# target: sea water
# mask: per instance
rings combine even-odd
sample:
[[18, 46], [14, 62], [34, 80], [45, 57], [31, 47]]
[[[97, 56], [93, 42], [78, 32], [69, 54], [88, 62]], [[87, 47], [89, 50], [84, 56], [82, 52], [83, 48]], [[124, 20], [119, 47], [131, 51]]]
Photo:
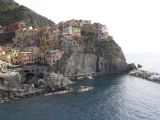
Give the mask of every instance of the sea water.
[[[40, 96], [17, 100], [13, 100], [7, 103], [0, 104], [0, 120], [159, 120], [160, 118], [160, 84], [149, 81], [131, 76], [125, 75], [115, 74], [117, 75], [106, 75], [98, 76], [93, 80], [85, 80], [81, 82], [78, 82], [72, 85], [75, 88], [81, 85], [93, 86], [95, 88], [89, 92], [79, 93], [71, 93], [62, 95]], [[143, 65], [143, 63], [140, 63], [137, 59], [137, 62]], [[147, 63], [143, 66], [148, 65]]]

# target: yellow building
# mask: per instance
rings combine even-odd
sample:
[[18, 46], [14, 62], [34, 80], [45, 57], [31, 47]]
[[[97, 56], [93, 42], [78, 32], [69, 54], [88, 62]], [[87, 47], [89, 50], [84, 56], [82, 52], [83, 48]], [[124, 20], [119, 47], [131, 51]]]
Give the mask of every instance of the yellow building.
[[8, 63], [11, 63], [11, 54], [0, 54], [0, 60], [4, 61]]
[[19, 54], [20, 56], [20, 51], [17, 49], [11, 49], [11, 54], [12, 62], [11, 60], [12, 64], [16, 64], [20, 63], [20, 61], [19, 56], [20, 58]]
[[64, 28], [64, 34], [69, 34], [73, 36], [77, 36], [81, 37], [81, 27], [80, 29], [79, 25], [66, 25]]
[[17, 49], [11, 49], [12, 57], [18, 57], [19, 55], [19, 50]]
[[72, 28], [72, 32], [73, 36], [77, 36], [81, 37], [81, 30], [79, 26], [73, 26]]

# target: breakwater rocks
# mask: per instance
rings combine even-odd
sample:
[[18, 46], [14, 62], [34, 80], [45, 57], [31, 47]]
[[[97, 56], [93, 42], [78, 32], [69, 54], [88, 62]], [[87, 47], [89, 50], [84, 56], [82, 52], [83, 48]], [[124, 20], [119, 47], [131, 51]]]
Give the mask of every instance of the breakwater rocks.
[[152, 72], [144, 71], [146, 70], [141, 70], [137, 69], [137, 70], [132, 71], [128, 74], [130, 75], [141, 78], [151, 81], [157, 82], [160, 83], [160, 74]]

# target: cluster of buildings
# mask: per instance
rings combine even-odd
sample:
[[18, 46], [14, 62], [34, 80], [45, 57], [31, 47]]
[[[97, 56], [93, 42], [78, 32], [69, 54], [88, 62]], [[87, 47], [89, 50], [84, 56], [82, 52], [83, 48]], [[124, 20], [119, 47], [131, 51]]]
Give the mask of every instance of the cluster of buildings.
[[37, 28], [35, 28], [31, 26], [26, 26], [24, 21], [23, 23], [23, 21], [8, 25], [9, 26], [7, 26], [3, 28], [0, 24], [0, 34], [13, 31], [15, 32], [15, 36], [12, 43], [8, 43], [2, 46], [0, 46], [0, 60], [16, 65], [30, 65], [38, 63], [39, 64], [46, 64], [50, 66], [52, 66], [57, 63], [57, 61], [61, 59], [63, 56], [65, 52], [76, 51], [83, 51], [85, 46], [84, 47], [84, 42], [85, 40], [82, 34], [82, 32], [88, 32], [92, 33], [96, 35], [96, 40], [98, 41], [102, 41], [106, 40], [108, 36], [108, 32], [106, 26], [99, 23], [97, 23], [91, 24], [91, 21], [87, 20], [76, 20], [72, 19], [74, 20], [64, 21], [66, 22], [61, 22], [53, 27]]

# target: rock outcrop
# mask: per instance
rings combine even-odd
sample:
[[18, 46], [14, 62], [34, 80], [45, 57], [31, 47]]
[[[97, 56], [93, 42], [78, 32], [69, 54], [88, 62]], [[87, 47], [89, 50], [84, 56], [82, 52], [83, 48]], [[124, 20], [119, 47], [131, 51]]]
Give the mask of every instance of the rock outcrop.
[[20, 76], [19, 72], [13, 71], [9, 71], [6, 73], [2, 74], [1, 78], [0, 79], [0, 86], [2, 86], [6, 88], [7, 89], [18, 88], [21, 84], [21, 74]]
[[70, 80], [62, 75], [59, 75], [55, 73], [54, 72], [49, 74], [49, 76], [43, 79], [39, 79], [29, 84], [21, 84], [21, 77], [18, 72], [14, 71], [10, 71], [10, 72], [3, 74], [0, 78], [0, 103], [6, 101], [8, 101], [8, 99], [17, 98], [21, 98], [30, 96], [37, 95], [49, 92], [52, 92], [60, 90], [64, 90], [64, 89], [68, 90], [68, 88], [67, 86], [72, 83], [71, 80]]
[[74, 75], [79, 74], [92, 73], [96, 72], [96, 68], [97, 60], [98, 59], [96, 55], [90, 53], [86, 54], [82, 53], [73, 53], [69, 59], [67, 60], [66, 69], [65, 67], [64, 75]]
[[106, 41], [100, 41], [95, 43], [95, 44], [91, 42], [93, 44], [91, 48], [93, 49], [89, 49], [85, 50], [82, 52], [72, 52], [69, 57], [68, 53], [66, 58], [65, 54], [64, 56], [65, 60], [63, 60], [63, 58], [59, 61], [54, 69], [55, 71], [59, 71], [58, 70], [66, 76], [83, 74], [100, 73], [123, 73], [129, 71], [130, 69], [132, 70], [128, 64], [127, 63], [123, 53], [120, 47], [115, 42], [110, 36]]
[[70, 80], [62, 75], [57, 74], [53, 72], [51, 73], [50, 73], [46, 81], [46, 88], [48, 92], [53, 92], [54, 91], [66, 89], [67, 86], [72, 83], [71, 80]]
[[116, 58], [112, 61], [110, 61], [106, 59], [103, 57], [98, 56], [92, 53], [73, 53], [69, 59], [68, 60], [64, 71], [64, 75], [72, 75], [87, 74], [99, 72], [108, 73], [116, 73], [125, 72], [125, 71], [127, 68], [127, 64], [124, 59]]
[[151, 81], [158, 82], [159, 84], [160, 80], [160, 74], [146, 71], [144, 70], [138, 70], [140, 69], [132, 71], [128, 74], [130, 75], [141, 78]]

